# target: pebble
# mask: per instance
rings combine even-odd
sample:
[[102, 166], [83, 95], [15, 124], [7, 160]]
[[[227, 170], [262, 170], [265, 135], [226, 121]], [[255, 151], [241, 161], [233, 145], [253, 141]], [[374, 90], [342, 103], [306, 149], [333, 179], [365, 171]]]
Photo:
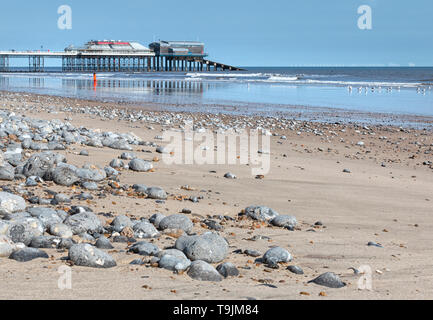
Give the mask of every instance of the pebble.
[[280, 215], [272, 209], [268, 207], [264, 206], [250, 206], [245, 209], [245, 214], [249, 217], [255, 220], [266, 221], [273, 220], [276, 216]]
[[278, 227], [288, 227], [286, 226], [294, 227], [297, 225], [297, 221], [296, 217], [288, 215], [281, 215], [277, 216], [270, 221], [271, 224]]
[[49, 232], [51, 235], [63, 238], [71, 238], [73, 235], [73, 233], [70, 227], [62, 223], [58, 223], [50, 225], [49, 230]]
[[139, 172], [147, 172], [153, 169], [153, 165], [151, 162], [140, 159], [134, 159], [129, 162], [129, 169]]
[[227, 172], [224, 176], [224, 178], [231, 179], [237, 179], [236, 175], [232, 174], [234, 173]]
[[95, 244], [95, 247], [99, 249], [112, 249], [114, 248], [109, 239], [104, 236], [102, 236], [98, 238]]
[[182, 214], [175, 214], [166, 217], [162, 219], [159, 223], [159, 228], [160, 230], [171, 229], [179, 229], [183, 230], [187, 233], [190, 233], [193, 227], [193, 224], [191, 220], [186, 216]]
[[289, 262], [293, 260], [292, 256], [286, 249], [279, 247], [275, 247], [270, 249], [264, 254], [263, 258], [263, 262], [266, 264], [272, 264], [284, 262]]
[[234, 264], [229, 262], [225, 262], [217, 266], [216, 270], [225, 278], [230, 277], [234, 277], [239, 276], [239, 271]]
[[327, 272], [323, 274], [312, 280], [308, 281], [308, 283], [314, 283], [318, 285], [325, 286], [331, 288], [341, 288], [347, 285], [345, 284], [347, 283], [342, 282], [340, 278], [335, 274], [331, 272]]
[[151, 188], [147, 188], [145, 192], [146, 193], [148, 198], [151, 199], [166, 200], [167, 198], [167, 194], [162, 188], [158, 187], [149, 187]]
[[304, 271], [299, 266], [291, 265], [293, 266], [288, 266], [287, 269], [288, 270], [293, 273], [296, 274], [300, 275], [304, 274]]
[[201, 281], [208, 281], [217, 282], [222, 281], [222, 277], [214, 267], [206, 262], [201, 260], [197, 260], [192, 262], [187, 274], [193, 279]]
[[47, 253], [42, 250], [34, 248], [30, 248], [26, 247], [15, 251], [10, 255], [9, 259], [11, 259], [15, 260], [19, 262], [27, 262], [36, 259], [41, 258], [48, 259], [49, 257]]
[[0, 192], [0, 215], [2, 214], [13, 213], [19, 211], [24, 211], [26, 208], [26, 204], [25, 200], [21, 197], [7, 192]]
[[228, 244], [224, 238], [213, 232], [208, 232], [204, 234], [193, 238], [192, 241], [187, 242], [183, 250], [183, 251], [189, 259], [193, 261], [197, 260], [201, 260], [205, 261], [209, 263], [216, 263], [220, 262], [226, 258], [228, 254]]
[[149, 222], [145, 221], [140, 221], [142, 222], [137, 223], [133, 226], [134, 234], [136, 238], [144, 239], [149, 238], [155, 238], [160, 236], [160, 234], [157, 230], [154, 225]]
[[75, 265], [80, 266], [90, 267], [97, 268], [109, 268], [114, 267], [117, 265], [114, 259], [107, 253], [89, 244], [75, 244], [70, 247], [69, 252], [69, 258]]
[[186, 270], [191, 265], [191, 261], [184, 255], [184, 253], [176, 249], [169, 249], [162, 251], [159, 255], [158, 267], [177, 272], [180, 272]]
[[133, 244], [128, 250], [129, 251], [140, 255], [147, 256], [153, 256], [157, 255], [160, 251], [160, 250], [157, 246], [153, 244], [148, 242], [142, 241], [143, 242], [138, 242]]

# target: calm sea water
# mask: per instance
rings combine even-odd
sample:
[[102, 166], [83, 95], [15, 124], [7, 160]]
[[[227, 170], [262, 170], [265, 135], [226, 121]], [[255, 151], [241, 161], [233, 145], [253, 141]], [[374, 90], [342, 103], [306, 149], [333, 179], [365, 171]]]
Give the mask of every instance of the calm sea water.
[[160, 73], [97, 73], [98, 81], [95, 88], [92, 74], [78, 73], [59, 73], [54, 67], [45, 73], [0, 73], [0, 90], [20, 91], [110, 101], [152, 102], [164, 107], [164, 105], [176, 105], [179, 110], [190, 110], [192, 105], [199, 111], [240, 113], [247, 114], [259, 113], [271, 114], [276, 112], [281, 113], [292, 111], [292, 106], [305, 106], [312, 110], [316, 108], [332, 108], [337, 115], [342, 110], [428, 116], [433, 116], [433, 67], [386, 67], [382, 68], [368, 67], [274, 67], [270, 68], [258, 67], [246, 67], [248, 72]]

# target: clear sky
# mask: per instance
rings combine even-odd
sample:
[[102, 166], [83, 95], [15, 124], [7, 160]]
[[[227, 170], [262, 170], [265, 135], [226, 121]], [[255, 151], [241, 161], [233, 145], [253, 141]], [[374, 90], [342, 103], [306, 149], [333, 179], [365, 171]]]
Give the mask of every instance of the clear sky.
[[[2, 0], [0, 11], [0, 50], [41, 49], [62, 50], [69, 44], [80, 45], [91, 39], [137, 40], [147, 45], [155, 39], [176, 40], [199, 40], [204, 42], [211, 58], [224, 63], [243, 66], [265, 66], [370, 65], [433, 66], [433, 0], [427, 0], [217, 0], [70, 0]], [[72, 8], [72, 30], [61, 30], [57, 28], [58, 7], [65, 4]], [[360, 30], [357, 23], [359, 16], [357, 10], [360, 5], [369, 5], [372, 9], [372, 30]]]

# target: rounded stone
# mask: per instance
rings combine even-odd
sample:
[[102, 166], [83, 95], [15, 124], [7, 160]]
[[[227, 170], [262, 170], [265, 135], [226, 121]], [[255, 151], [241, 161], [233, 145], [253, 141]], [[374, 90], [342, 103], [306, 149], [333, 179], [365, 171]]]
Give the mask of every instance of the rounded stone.
[[308, 281], [308, 283], [314, 283], [318, 285], [325, 286], [331, 288], [341, 288], [347, 285], [335, 274], [331, 272], [327, 272], [323, 274], [312, 280]]
[[109, 239], [104, 236], [102, 236], [96, 241], [95, 246], [100, 249], [112, 249], [114, 248], [111, 243]]
[[153, 165], [151, 162], [140, 159], [134, 159], [129, 162], [129, 165], [128, 165], [131, 170], [139, 172], [146, 172], [152, 169], [153, 169]]
[[68, 217], [63, 223], [69, 226], [74, 234], [78, 234], [88, 232], [94, 233], [95, 232], [102, 232], [102, 224], [99, 218], [94, 214], [90, 212], [82, 212]]
[[208, 281], [217, 282], [222, 281], [222, 277], [214, 267], [206, 262], [204, 261], [198, 260], [192, 262], [187, 274], [193, 279], [201, 281]]
[[160, 235], [159, 233], [154, 226], [149, 222], [145, 221], [141, 221], [135, 224], [134, 224], [133, 228], [135, 237], [143, 239], [148, 238], [152, 238], [157, 237]]
[[120, 232], [126, 227], [133, 227], [133, 224], [130, 218], [124, 215], [120, 215], [120, 216], [115, 217], [111, 224], [115, 232]]
[[293, 259], [291, 254], [285, 249], [280, 247], [275, 247], [270, 249], [264, 254], [263, 258], [263, 262], [267, 264], [272, 264], [291, 261]]
[[15, 213], [13, 212], [24, 211], [26, 208], [26, 204], [25, 200], [21, 197], [7, 192], [0, 192], [0, 214]]
[[146, 193], [148, 198], [151, 199], [166, 200], [167, 198], [167, 194], [162, 188], [158, 187], [149, 187], [151, 188], [147, 188], [145, 192]]
[[114, 259], [107, 253], [89, 244], [75, 244], [70, 247], [69, 252], [69, 258], [75, 265], [80, 266], [90, 267], [97, 268], [108, 268], [115, 267], [116, 263]]
[[209, 263], [216, 263], [220, 262], [226, 258], [228, 254], [228, 244], [225, 239], [217, 234], [212, 232], [209, 232], [197, 237], [192, 241], [186, 245], [185, 249], [183, 250], [187, 257], [193, 261], [197, 260], [201, 260], [205, 261]]
[[70, 227], [62, 223], [58, 223], [50, 225], [49, 230], [49, 232], [51, 235], [63, 238], [71, 238], [73, 235], [73, 233]]
[[221, 275], [225, 278], [232, 276], [235, 277], [239, 275], [239, 271], [234, 264], [229, 262], [225, 262], [225, 263], [218, 265], [216, 269]]
[[294, 227], [297, 225], [297, 221], [296, 217], [289, 215], [281, 215], [277, 216], [270, 221], [271, 224], [278, 227], [288, 227], [286, 226]]
[[40, 249], [26, 247], [15, 251], [10, 255], [9, 259], [11, 259], [15, 260], [19, 262], [26, 262], [39, 258], [45, 258], [45, 259], [49, 258], [48, 254]]
[[264, 206], [250, 206], [245, 209], [245, 214], [249, 217], [255, 220], [266, 221], [273, 219], [277, 216], [280, 215], [272, 209], [268, 207]]
[[165, 217], [161, 220], [159, 224], [159, 228], [160, 230], [171, 229], [179, 229], [183, 230], [187, 233], [191, 232], [193, 225], [192, 221], [185, 215], [181, 214], [176, 214]]
[[148, 242], [142, 241], [143, 242], [138, 242], [132, 245], [129, 249], [129, 251], [140, 255], [147, 256], [153, 256], [157, 255], [160, 250], [157, 246]]

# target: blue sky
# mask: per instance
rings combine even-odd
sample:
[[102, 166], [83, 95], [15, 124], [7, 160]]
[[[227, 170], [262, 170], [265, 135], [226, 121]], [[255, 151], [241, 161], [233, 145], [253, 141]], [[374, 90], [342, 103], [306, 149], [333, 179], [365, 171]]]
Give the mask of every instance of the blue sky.
[[[230, 64], [244, 66], [265, 66], [370, 65], [433, 66], [433, 0], [272, 0], [268, 1], [250, 0], [183, 0], [126, 0], [122, 1], [104, 0], [46, 0], [42, 1], [26, 0], [5, 1], [1, 4], [0, 17], [0, 50], [38, 49], [43, 45], [44, 49], [62, 50], [69, 44], [79, 45], [91, 39], [110, 39], [137, 40], [147, 45], [155, 39], [178, 40], [199, 40], [205, 42], [207, 51], [212, 59]], [[372, 6], [373, 30], [360, 30], [357, 25], [358, 7], [365, 4]], [[72, 30], [61, 30], [57, 28], [57, 7], [65, 4], [72, 7]]]

